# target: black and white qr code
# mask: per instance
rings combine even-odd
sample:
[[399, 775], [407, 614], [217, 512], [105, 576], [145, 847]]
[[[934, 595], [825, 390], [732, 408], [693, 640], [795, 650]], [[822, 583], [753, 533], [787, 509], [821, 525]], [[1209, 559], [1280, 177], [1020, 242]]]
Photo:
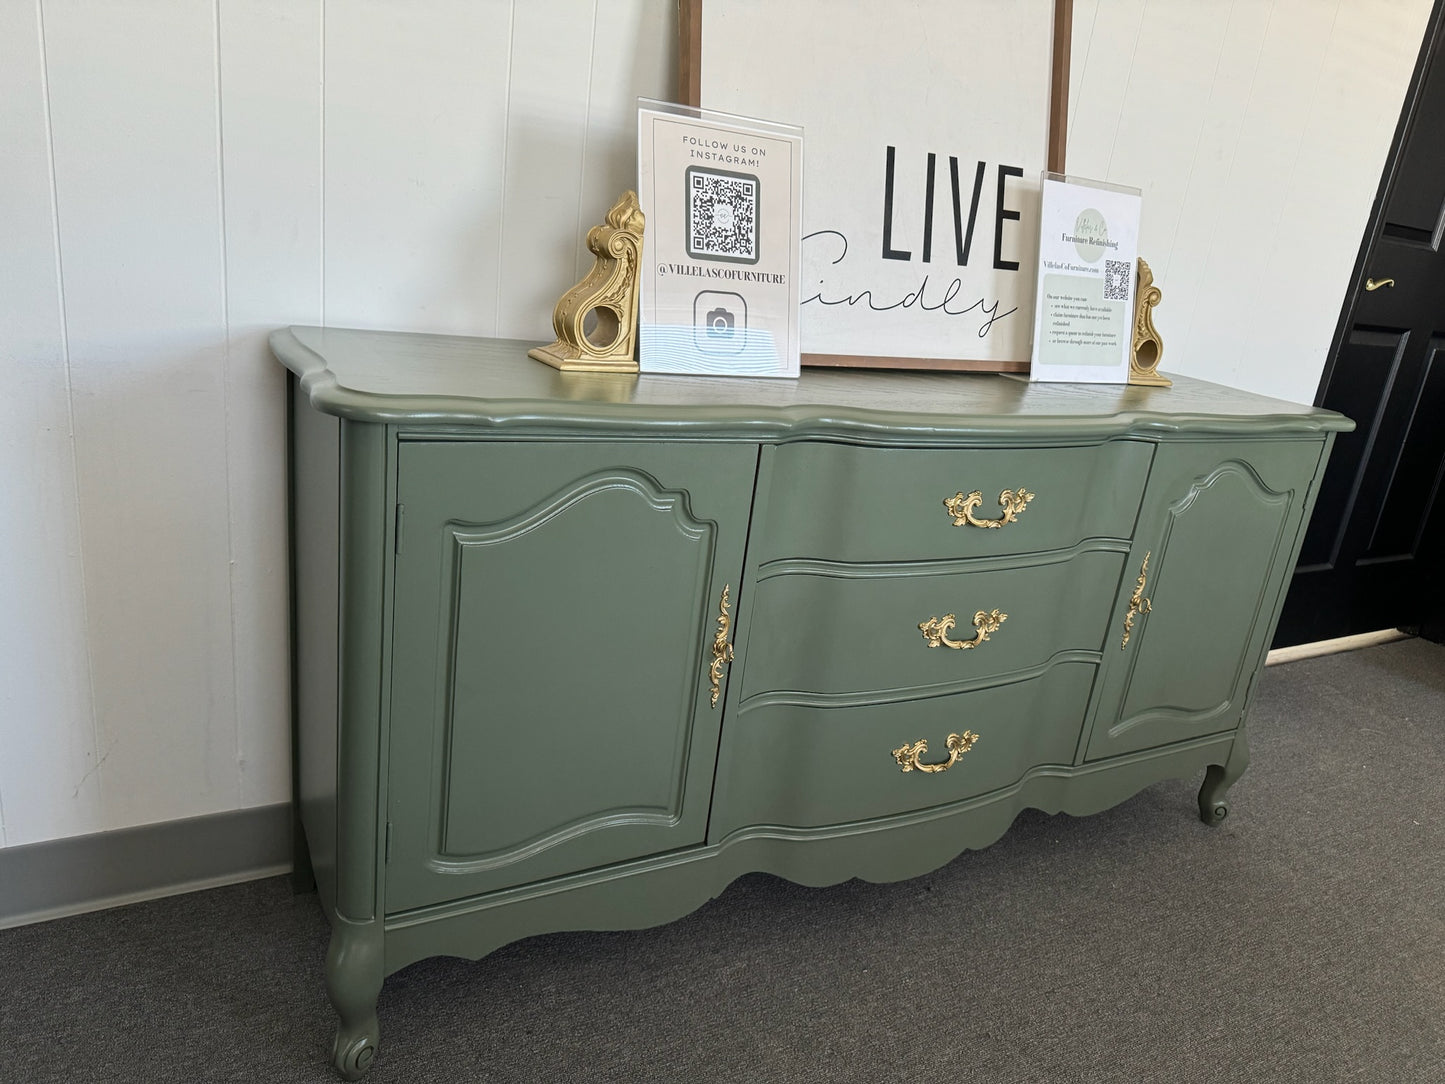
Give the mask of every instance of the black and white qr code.
[[726, 171], [689, 167], [686, 172], [687, 197], [686, 202], [687, 251], [692, 258], [752, 264], [759, 261], [758, 231], [760, 186], [757, 176]]
[[1105, 260], [1103, 294], [1104, 300], [1116, 300], [1127, 301], [1130, 295], [1133, 266], [1130, 261]]

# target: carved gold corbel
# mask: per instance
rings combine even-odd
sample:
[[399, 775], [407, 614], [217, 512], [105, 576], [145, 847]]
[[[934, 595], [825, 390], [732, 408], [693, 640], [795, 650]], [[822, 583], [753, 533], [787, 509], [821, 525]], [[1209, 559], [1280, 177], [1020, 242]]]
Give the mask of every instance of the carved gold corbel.
[[606, 222], [591, 229], [587, 236], [587, 246], [597, 259], [593, 267], [579, 283], [564, 294], [554, 309], [553, 324], [557, 339], [552, 345], [531, 349], [528, 356], [564, 371], [635, 373], [640, 369], [635, 358], [640, 277], [639, 269], [645, 221], [635, 191], [624, 192], [606, 216]]
[[1152, 310], [1162, 299], [1162, 291], [1154, 283], [1152, 270], [1142, 257], [1137, 260], [1138, 274], [1134, 326], [1128, 383], [1155, 386], [1172, 386], [1172, 381], [1156, 372], [1162, 356], [1162, 339], [1153, 323]]

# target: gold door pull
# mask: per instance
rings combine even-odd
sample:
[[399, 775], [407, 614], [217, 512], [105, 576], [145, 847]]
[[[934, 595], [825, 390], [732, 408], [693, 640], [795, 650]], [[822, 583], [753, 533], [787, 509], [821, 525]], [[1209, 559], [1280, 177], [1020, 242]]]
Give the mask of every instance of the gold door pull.
[[1396, 281], [1392, 278], [1388, 278], [1376, 281], [1372, 278], [1367, 278], [1365, 285], [1366, 292], [1373, 292], [1383, 287], [1393, 287]]
[[970, 730], [961, 734], [950, 734], [945, 741], [949, 750], [949, 758], [945, 761], [933, 763], [923, 763], [920, 758], [926, 753], [928, 748], [926, 738], [891, 751], [892, 755], [901, 767], [902, 772], [918, 771], [931, 774], [944, 772], [970, 751], [978, 739], [978, 735]]
[[711, 690], [710, 706], [716, 708], [720, 695], [720, 684], [723, 670], [734, 658], [733, 645], [727, 640], [730, 626], [729, 610], [730, 606], [729, 599], [730, 585], [725, 585], [720, 601], [720, 608], [715, 636], [712, 646], [712, 658], [709, 668], [709, 678]]
[[1146, 585], [1148, 565], [1152, 551], [1148, 551], [1141, 565], [1141, 570], [1131, 597], [1125, 619], [1124, 630], [1121, 645], [1121, 651], [1125, 649], [1130, 639], [1136, 617], [1141, 614], [1149, 614], [1152, 610], [1152, 601], [1142, 595]]
[[971, 491], [966, 497], [960, 490], [955, 496], [942, 501], [955, 526], [971, 526], [981, 528], [1000, 528], [1005, 525], [1014, 522], [1036, 495], [1020, 486], [1017, 490], [1005, 489], [1000, 493], [999, 501], [1004, 513], [997, 519], [978, 519], [972, 512], [983, 503], [982, 491]]
[[975, 648], [990, 638], [990, 634], [998, 631], [1001, 624], [1009, 616], [996, 609], [989, 611], [977, 611], [972, 621], [977, 633], [971, 640], [959, 641], [949, 639], [947, 634], [957, 623], [956, 615], [951, 613], [939, 618], [932, 617], [918, 626], [929, 648], [945, 647], [957, 650], [965, 650]]

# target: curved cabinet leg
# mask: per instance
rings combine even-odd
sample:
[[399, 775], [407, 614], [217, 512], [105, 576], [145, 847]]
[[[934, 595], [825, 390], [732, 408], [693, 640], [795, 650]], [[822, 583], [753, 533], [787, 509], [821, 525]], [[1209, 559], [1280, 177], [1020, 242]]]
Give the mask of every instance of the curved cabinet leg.
[[334, 924], [326, 961], [326, 983], [329, 1000], [340, 1018], [332, 1049], [333, 1066], [343, 1078], [350, 1081], [359, 1080], [369, 1069], [379, 1048], [379, 1030], [376, 1008], [384, 977], [380, 922], [361, 923], [350, 922], [338, 916]]
[[1228, 790], [1243, 774], [1249, 763], [1249, 753], [1245, 734], [1241, 733], [1235, 737], [1227, 763], [1223, 765], [1210, 765], [1207, 769], [1205, 778], [1198, 795], [1198, 802], [1201, 819], [1208, 825], [1217, 826], [1225, 820], [1229, 811], [1225, 797]]

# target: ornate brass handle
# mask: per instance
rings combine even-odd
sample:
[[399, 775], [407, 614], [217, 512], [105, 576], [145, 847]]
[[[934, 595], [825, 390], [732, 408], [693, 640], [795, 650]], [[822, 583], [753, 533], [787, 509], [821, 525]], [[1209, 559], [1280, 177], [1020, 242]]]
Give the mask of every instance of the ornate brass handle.
[[978, 735], [970, 730], [961, 734], [951, 734], [945, 739], [950, 756], [945, 762], [925, 763], [920, 760], [921, 756], [927, 752], [927, 740], [923, 739], [911, 744], [907, 744], [891, 752], [904, 773], [915, 770], [927, 773], [939, 773], [947, 770], [972, 748], [978, 739]]
[[1372, 292], [1383, 287], [1394, 287], [1395, 281], [1392, 277], [1377, 281], [1372, 278], [1367, 278], [1365, 286], [1366, 292]]
[[966, 650], [976, 647], [989, 639], [991, 633], [996, 632], [1008, 615], [996, 609], [990, 611], [977, 611], [973, 617], [972, 623], [977, 631], [974, 638], [964, 641], [950, 640], [946, 633], [957, 624], [956, 614], [947, 614], [940, 618], [932, 617], [918, 626], [929, 648], [945, 647], [958, 650]]
[[729, 599], [730, 585], [725, 585], [720, 602], [720, 609], [714, 641], [712, 647], [712, 659], [709, 669], [709, 677], [711, 689], [710, 705], [716, 708], [720, 695], [720, 683], [724, 667], [734, 659], [733, 645], [728, 641], [728, 632], [730, 627], [729, 608]]
[[954, 527], [968, 525], [981, 528], [999, 528], [1014, 521], [1026, 508], [1028, 504], [1036, 495], [1021, 487], [1016, 490], [1005, 489], [1000, 493], [999, 502], [1003, 509], [1003, 515], [997, 519], [979, 519], [972, 514], [983, 502], [982, 492], [975, 490], [965, 496], [961, 491], [954, 496], [943, 501]]
[[1152, 601], [1142, 596], [1146, 585], [1148, 564], [1152, 551], [1148, 551], [1143, 560], [1140, 573], [1130, 600], [1126, 615], [1121, 646], [1121, 651], [1125, 649], [1129, 641], [1136, 616], [1140, 614], [1146, 614], [1152, 612]]

